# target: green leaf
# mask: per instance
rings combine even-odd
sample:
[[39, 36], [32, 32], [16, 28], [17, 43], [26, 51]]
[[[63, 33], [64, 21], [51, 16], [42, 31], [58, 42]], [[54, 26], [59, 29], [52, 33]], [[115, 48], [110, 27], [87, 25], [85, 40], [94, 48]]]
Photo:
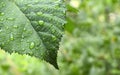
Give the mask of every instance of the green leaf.
[[58, 68], [57, 61], [56, 56], [57, 58], [57, 51], [59, 48], [59, 43], [63, 34], [65, 21], [65, 7], [63, 3], [63, 1], [59, 0], [20, 0], [0, 0], [0, 47], [7, 52], [12, 53], [26, 54], [32, 56], [39, 58], [48, 62], [54, 65], [55, 68]]

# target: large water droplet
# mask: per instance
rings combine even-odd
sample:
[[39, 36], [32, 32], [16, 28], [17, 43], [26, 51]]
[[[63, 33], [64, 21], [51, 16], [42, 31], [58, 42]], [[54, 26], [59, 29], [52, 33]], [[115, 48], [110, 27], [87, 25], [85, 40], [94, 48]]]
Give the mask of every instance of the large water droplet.
[[38, 25], [43, 25], [44, 23], [45, 22], [41, 20], [37, 22], [40, 24]]
[[39, 16], [40, 16], [44, 13], [40, 12], [35, 13]]
[[35, 43], [33, 42], [31, 42], [29, 48], [32, 49], [35, 47]]
[[25, 31], [26, 31], [26, 28], [22, 29]]
[[14, 38], [13, 34], [10, 34], [10, 40], [14, 40]]
[[16, 25], [12, 26], [15, 28], [18, 28], [18, 26]]
[[16, 18], [7, 18], [7, 20], [12, 21], [16, 20], [14, 19]]

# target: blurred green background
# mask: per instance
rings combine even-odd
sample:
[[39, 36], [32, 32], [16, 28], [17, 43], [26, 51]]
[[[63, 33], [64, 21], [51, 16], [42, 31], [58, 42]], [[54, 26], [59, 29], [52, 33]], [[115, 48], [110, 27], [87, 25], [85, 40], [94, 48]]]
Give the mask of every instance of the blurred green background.
[[60, 69], [61, 70], [56, 70], [54, 67], [47, 63], [43, 61], [36, 59], [36, 58], [25, 55], [11, 54], [13, 55], [6, 53], [2, 50], [0, 50], [0, 75], [120, 75], [120, 0], [65, 0], [65, 3], [67, 7], [67, 11], [66, 15], [67, 23], [65, 26], [65, 34], [62, 40], [58, 54], [58, 62]]

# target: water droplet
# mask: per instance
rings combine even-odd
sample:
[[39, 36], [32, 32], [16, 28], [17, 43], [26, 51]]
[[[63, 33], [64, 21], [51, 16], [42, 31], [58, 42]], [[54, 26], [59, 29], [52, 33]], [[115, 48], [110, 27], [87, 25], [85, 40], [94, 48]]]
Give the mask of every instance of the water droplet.
[[52, 40], [55, 41], [57, 38], [54, 36], [52, 36]]
[[25, 31], [26, 31], [26, 28], [22, 29]]
[[39, 16], [40, 16], [44, 13], [40, 12], [35, 13]]
[[5, 14], [2, 12], [0, 12], [0, 16], [3, 16]]
[[7, 18], [7, 20], [12, 21], [16, 20], [14, 19], [16, 18]]
[[14, 40], [14, 38], [13, 34], [10, 34], [10, 40]]
[[29, 48], [32, 49], [34, 48], [35, 44], [34, 42], [31, 42]]
[[41, 20], [37, 22], [40, 24], [38, 25], [43, 25], [44, 23], [45, 22]]
[[16, 25], [12, 26], [15, 28], [18, 28], [18, 26]]

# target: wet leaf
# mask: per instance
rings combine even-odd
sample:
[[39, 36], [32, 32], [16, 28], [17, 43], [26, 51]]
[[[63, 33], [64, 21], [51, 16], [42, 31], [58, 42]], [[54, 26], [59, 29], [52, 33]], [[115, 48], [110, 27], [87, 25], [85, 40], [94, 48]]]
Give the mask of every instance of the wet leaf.
[[13, 53], [13, 52], [21, 54], [25, 54], [39, 58], [48, 62], [54, 65], [55, 68], [58, 68], [57, 61], [56, 56], [57, 58], [57, 51], [59, 48], [59, 43], [63, 34], [65, 21], [65, 7], [62, 0], [0, 0], [0, 47], [6, 51], [6, 52]]

